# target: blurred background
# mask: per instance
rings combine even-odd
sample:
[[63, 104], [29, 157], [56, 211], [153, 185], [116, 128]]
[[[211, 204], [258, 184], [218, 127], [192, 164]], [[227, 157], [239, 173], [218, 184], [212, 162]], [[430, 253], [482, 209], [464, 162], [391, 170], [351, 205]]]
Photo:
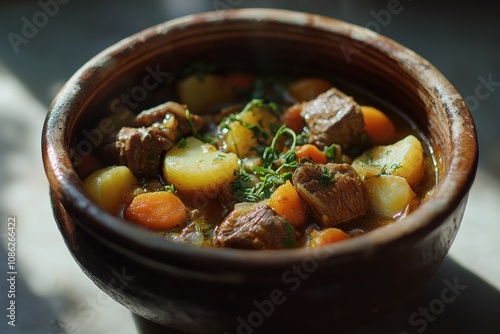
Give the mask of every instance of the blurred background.
[[[320, 14], [368, 27], [394, 39], [425, 57], [449, 79], [466, 100], [476, 122], [480, 146], [480, 164], [461, 229], [444, 264], [421, 293], [377, 321], [363, 325], [349, 333], [498, 333], [500, 300], [500, 130], [500, 4], [486, 1], [374, 0], [317, 1], [303, 0], [194, 0], [188, 1], [160, 0], [142, 1], [120, 0], [94, 1], [74, 0], [0, 1], [0, 303], [0, 333], [104, 333], [137, 334], [138, 330], [130, 313], [99, 290], [81, 271], [67, 250], [53, 220], [48, 197], [48, 186], [41, 162], [40, 143], [41, 130], [47, 110], [56, 93], [77, 69], [98, 52], [129, 35], [156, 24], [184, 15], [227, 8], [263, 7], [288, 9]], [[6, 237], [8, 217], [15, 217], [17, 225], [16, 327], [7, 324], [7, 264]], [[440, 299], [447, 283], [458, 282], [463, 287], [454, 302], [448, 304], [426, 320], [425, 325], [417, 326], [409, 320], [412, 314]], [[388, 10], [398, 3], [398, 12]]]

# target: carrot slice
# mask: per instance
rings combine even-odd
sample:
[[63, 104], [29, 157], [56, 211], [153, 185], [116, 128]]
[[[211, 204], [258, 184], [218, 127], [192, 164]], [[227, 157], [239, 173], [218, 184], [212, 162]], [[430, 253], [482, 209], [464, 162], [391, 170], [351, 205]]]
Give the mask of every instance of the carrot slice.
[[295, 104], [284, 111], [282, 116], [282, 120], [285, 125], [297, 133], [301, 133], [302, 132], [305, 125], [306, 125], [304, 120], [301, 115], [302, 107], [300, 104]]
[[373, 107], [362, 106], [361, 109], [363, 116], [365, 126], [364, 130], [369, 136], [372, 143], [376, 145], [385, 144], [389, 143], [394, 139], [395, 135], [395, 127], [393, 123], [388, 116], [381, 111]]
[[351, 238], [351, 236], [340, 229], [336, 228], [329, 228], [319, 231], [313, 231], [311, 234], [311, 239], [309, 243], [309, 247], [318, 247], [337, 242]]
[[226, 75], [226, 80], [233, 86], [237, 88], [243, 89], [247, 89], [253, 86], [255, 82], [255, 76], [251, 74], [247, 73], [240, 73], [234, 72], [236, 73], [230, 73]]
[[174, 227], [185, 222], [187, 213], [185, 205], [183, 203], [174, 193], [165, 191], [159, 191], [140, 194], [134, 198], [131, 204], [126, 208], [124, 213], [127, 220], [136, 223], [145, 227], [157, 230], [173, 228]]
[[304, 158], [310, 160], [315, 163], [320, 164], [325, 164], [329, 161], [328, 160], [325, 154], [314, 145], [310, 144], [304, 144], [306, 145], [298, 146], [296, 149], [296, 154], [297, 158], [299, 161]]
[[305, 223], [306, 219], [306, 214], [305, 207], [296, 190], [290, 181], [286, 181], [286, 183], [277, 188], [275, 192], [271, 196], [269, 201], [269, 205], [278, 215], [282, 216], [288, 220], [294, 227], [300, 227]]

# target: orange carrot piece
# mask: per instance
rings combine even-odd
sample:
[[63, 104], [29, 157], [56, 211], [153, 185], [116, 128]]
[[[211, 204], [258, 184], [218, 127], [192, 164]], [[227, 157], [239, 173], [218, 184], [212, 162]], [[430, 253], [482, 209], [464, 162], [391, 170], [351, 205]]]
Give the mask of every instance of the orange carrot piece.
[[255, 76], [251, 74], [245, 73], [238, 73], [234, 72], [236, 73], [230, 73], [226, 75], [226, 80], [233, 86], [237, 88], [243, 89], [247, 89], [251, 87], [252, 87], [255, 82]]
[[319, 231], [315, 231], [311, 233], [311, 239], [309, 243], [309, 247], [318, 247], [337, 242], [345, 240], [351, 238], [351, 236], [340, 229], [336, 228], [329, 228]]
[[165, 191], [144, 193], [135, 197], [130, 205], [125, 210], [125, 219], [151, 229], [159, 230], [172, 228], [185, 222], [187, 213], [185, 205], [183, 203], [174, 193]]
[[304, 144], [306, 145], [298, 146], [296, 149], [296, 154], [297, 158], [299, 161], [304, 158], [310, 160], [315, 163], [320, 164], [325, 164], [329, 161], [328, 160], [325, 154], [314, 145], [310, 144]]
[[277, 188], [271, 196], [269, 200], [269, 205], [278, 215], [282, 216], [288, 220], [294, 227], [300, 227], [305, 223], [306, 219], [306, 212], [305, 207], [296, 190], [290, 181], [286, 181], [286, 183]]
[[295, 104], [284, 111], [282, 116], [282, 120], [285, 125], [297, 133], [301, 133], [302, 132], [305, 125], [306, 125], [304, 120], [301, 115], [302, 107], [300, 104]]
[[364, 130], [369, 136], [372, 143], [376, 145], [387, 144], [393, 140], [395, 136], [395, 127], [393, 123], [388, 116], [381, 111], [373, 107], [362, 106], [361, 109], [363, 116], [365, 126]]

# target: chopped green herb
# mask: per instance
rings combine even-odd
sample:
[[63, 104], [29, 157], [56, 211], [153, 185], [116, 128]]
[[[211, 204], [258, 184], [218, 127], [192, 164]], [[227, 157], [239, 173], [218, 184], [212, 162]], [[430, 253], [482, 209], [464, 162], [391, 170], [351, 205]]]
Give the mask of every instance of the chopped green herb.
[[309, 135], [309, 133], [301, 133], [303, 134], [298, 134], [296, 138], [297, 141], [296, 144], [298, 146], [304, 145], [308, 143]]
[[197, 233], [202, 235], [205, 238], [210, 236], [213, 232], [213, 226], [203, 221], [199, 222], [195, 222], [194, 225], [194, 229]]
[[299, 246], [294, 235], [295, 234], [295, 230], [293, 226], [288, 222], [286, 222], [285, 225], [287, 232], [284, 239], [284, 247], [287, 248], [295, 248]]
[[259, 201], [257, 200], [252, 193], [252, 180], [250, 175], [243, 170], [236, 175], [236, 179], [233, 182], [232, 187], [232, 191], [235, 196], [239, 202], [255, 202]]
[[383, 165], [385, 166], [382, 166], [380, 173], [379, 172], [378, 176], [382, 175], [386, 175], [388, 174], [387, 171], [387, 164]]
[[[296, 140], [296, 135], [294, 131], [283, 125], [275, 135], [270, 146], [264, 149], [262, 165], [253, 167], [254, 174], [259, 177], [260, 182], [252, 186], [251, 177], [245, 170], [241, 171], [233, 183], [233, 192], [239, 201], [243, 201], [256, 202], [261, 200], [268, 199], [277, 188], [288, 180], [291, 180], [292, 174], [289, 170], [284, 170], [285, 168], [292, 169], [297, 167], [295, 150]], [[286, 133], [292, 137], [292, 142], [289, 153], [280, 153], [277, 148], [278, 138]], [[282, 164], [274, 170], [273, 168], [278, 160]]]
[[183, 138], [179, 140], [178, 144], [178, 148], [186, 148], [188, 147], [187, 140], [184, 138]]
[[177, 191], [174, 185], [172, 184], [170, 185], [168, 185], [164, 186], [165, 191], [175, 193], [177, 193]]
[[186, 109], [185, 112], [186, 119], [188, 120], [192, 133], [195, 137], [198, 137], [198, 132], [195, 125], [193, 119], [192, 121], [190, 110], [188, 109]]
[[328, 168], [324, 167], [322, 167], [321, 172], [322, 170], [322, 175], [318, 178], [318, 182], [323, 186], [325, 187], [331, 184], [335, 183], [335, 179], [333, 178], [332, 173]]
[[220, 161], [224, 159], [225, 158], [227, 157], [223, 154], [218, 154], [218, 156], [212, 160], [215, 161]]
[[391, 165], [391, 169], [392, 171], [396, 171], [397, 169], [402, 168], [402, 165], [399, 163], [393, 163], [395, 164]]
[[366, 166], [376, 167], [380, 167], [380, 165], [376, 164], [373, 162], [373, 158], [372, 156], [368, 154], [366, 159], [362, 160], [361, 163], [363, 167]]
[[335, 144], [331, 144], [325, 151], [325, 156], [329, 159], [334, 159], [336, 157], [337, 151], [337, 145]]

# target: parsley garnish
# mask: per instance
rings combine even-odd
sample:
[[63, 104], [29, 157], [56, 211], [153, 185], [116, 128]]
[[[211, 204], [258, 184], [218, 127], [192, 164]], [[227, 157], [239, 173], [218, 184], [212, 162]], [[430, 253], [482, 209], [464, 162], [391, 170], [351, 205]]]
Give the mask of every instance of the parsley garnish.
[[[292, 172], [283, 169], [297, 168], [298, 164], [296, 160], [295, 148], [296, 144], [296, 135], [294, 131], [285, 126], [281, 126], [273, 138], [271, 145], [264, 149], [262, 166], [255, 166], [253, 169], [255, 175], [259, 177], [260, 182], [252, 186], [252, 181], [251, 176], [245, 170], [241, 170], [233, 184], [233, 191], [239, 202], [255, 202], [269, 198], [276, 189], [281, 185], [292, 178]], [[278, 140], [283, 134], [289, 134], [292, 138], [292, 142], [289, 153], [280, 153], [277, 148]], [[281, 165], [277, 168], [273, 169], [277, 161], [281, 161]]]
[[336, 157], [337, 151], [337, 145], [335, 144], [333, 144], [326, 148], [325, 152], [325, 156], [329, 159], [334, 159]]
[[322, 167], [321, 170], [322, 174], [321, 175], [318, 179], [318, 181], [322, 186], [326, 187], [331, 184], [335, 183], [335, 179], [333, 178], [332, 173], [328, 168], [324, 167]]
[[391, 165], [391, 169], [392, 171], [396, 171], [397, 169], [402, 168], [402, 165], [399, 163], [393, 163], [395, 164]]
[[189, 124], [193, 135], [196, 137], [198, 137], [198, 132], [194, 123], [194, 122], [191, 117], [191, 113], [189, 109], [186, 109], [185, 112], [185, 116], [188, 121]]
[[186, 148], [188, 147], [186, 138], [183, 138], [179, 140], [178, 144], [178, 148]]
[[285, 225], [287, 232], [284, 238], [284, 247], [287, 248], [294, 248], [298, 247], [298, 244], [296, 240], [294, 235], [295, 231], [293, 226], [288, 222], [286, 222]]
[[220, 161], [224, 159], [225, 158], [227, 157], [223, 154], [217, 154], [219, 155], [212, 160], [215, 161]]
[[239, 202], [243, 202], [247, 201], [252, 202], [257, 202], [259, 199], [255, 198], [251, 191], [252, 189], [252, 182], [251, 175], [247, 173], [243, 168], [238, 175], [236, 171], [236, 178], [234, 182], [233, 180], [232, 190]]
[[175, 193], [177, 193], [177, 190], [173, 184], [169, 185], [164, 186], [165, 191]]

